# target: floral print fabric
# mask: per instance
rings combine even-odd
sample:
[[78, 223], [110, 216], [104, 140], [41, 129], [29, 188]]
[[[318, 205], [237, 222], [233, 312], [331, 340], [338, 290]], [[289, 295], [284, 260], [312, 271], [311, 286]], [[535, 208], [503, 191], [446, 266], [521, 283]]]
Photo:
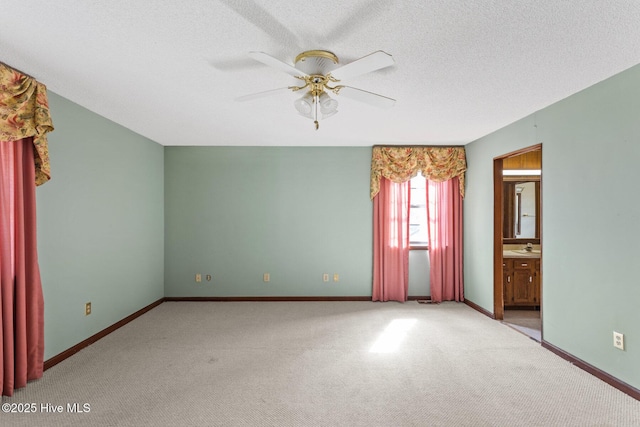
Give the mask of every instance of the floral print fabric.
[[50, 179], [50, 168], [47, 138], [46, 134], [54, 129], [49, 111], [46, 86], [36, 80], [0, 63], [0, 141], [13, 141], [29, 137], [33, 137], [36, 176], [35, 185], [42, 185]]
[[408, 181], [420, 172], [430, 181], [443, 182], [458, 176], [460, 184], [460, 193], [464, 198], [464, 174], [466, 170], [466, 159], [464, 147], [437, 147], [415, 146], [374, 146], [372, 153], [370, 194], [372, 200], [378, 193], [380, 189], [380, 178], [383, 177], [397, 183]]

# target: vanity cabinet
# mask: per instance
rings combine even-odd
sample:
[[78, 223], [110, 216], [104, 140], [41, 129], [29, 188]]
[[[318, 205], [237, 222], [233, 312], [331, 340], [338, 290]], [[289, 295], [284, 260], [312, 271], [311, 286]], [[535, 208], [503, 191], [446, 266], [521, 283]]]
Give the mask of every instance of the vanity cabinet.
[[523, 258], [503, 258], [503, 265], [504, 306], [529, 306], [538, 307], [540, 304], [540, 285], [539, 281], [540, 273], [540, 260], [533, 258]]

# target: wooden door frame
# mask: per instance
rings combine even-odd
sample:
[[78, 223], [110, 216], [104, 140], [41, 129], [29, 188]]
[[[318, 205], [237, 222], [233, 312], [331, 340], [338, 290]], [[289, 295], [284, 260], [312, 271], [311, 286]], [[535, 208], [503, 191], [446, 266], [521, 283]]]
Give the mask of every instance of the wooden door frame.
[[[494, 252], [494, 263], [493, 267], [494, 271], [493, 285], [494, 305], [494, 319], [499, 320], [504, 320], [504, 308], [503, 269], [503, 182], [503, 160], [507, 158], [538, 150], [542, 151], [542, 144], [541, 143], [528, 147], [493, 158], [494, 202], [494, 240], [493, 244]], [[540, 229], [540, 240], [542, 243], [542, 230]], [[542, 297], [540, 303], [540, 309], [542, 312]], [[540, 278], [540, 287], [542, 290], [542, 281]], [[541, 206], [541, 199], [539, 204]], [[542, 222], [540, 221], [541, 228]]]

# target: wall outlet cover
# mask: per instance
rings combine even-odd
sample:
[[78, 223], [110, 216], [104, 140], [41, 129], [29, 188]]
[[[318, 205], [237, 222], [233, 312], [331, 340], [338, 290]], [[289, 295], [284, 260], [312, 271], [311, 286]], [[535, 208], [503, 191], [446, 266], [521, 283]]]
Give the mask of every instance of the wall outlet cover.
[[613, 346], [621, 350], [624, 350], [624, 334], [614, 331], [613, 334]]

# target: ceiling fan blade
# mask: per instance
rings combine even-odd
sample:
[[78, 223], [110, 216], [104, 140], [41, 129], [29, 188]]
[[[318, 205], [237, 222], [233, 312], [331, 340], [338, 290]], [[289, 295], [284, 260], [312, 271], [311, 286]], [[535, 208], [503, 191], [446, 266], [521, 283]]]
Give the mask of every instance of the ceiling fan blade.
[[214, 68], [220, 71], [235, 71], [249, 69], [261, 68], [262, 65], [251, 59], [252, 58], [243, 57], [241, 58], [230, 58], [226, 59], [214, 60], [209, 61], [209, 64]]
[[370, 0], [363, 2], [352, 10], [331, 29], [326, 31], [328, 45], [336, 44], [341, 41], [358, 32], [365, 32], [360, 30], [367, 25], [370, 25], [373, 18], [385, 13], [386, 8], [388, 8], [387, 2], [383, 0]]
[[248, 101], [265, 97], [271, 96], [286, 91], [291, 91], [287, 86], [283, 88], [279, 88], [265, 91], [241, 96], [234, 100], [240, 102]]
[[339, 80], [349, 79], [350, 78], [387, 67], [392, 66], [395, 62], [392, 56], [382, 51], [377, 51], [370, 54], [334, 70], [330, 73], [333, 77]]
[[294, 40], [297, 48], [299, 44], [299, 37], [277, 19], [268, 11], [253, 0], [219, 0], [224, 4], [252, 24], [261, 30], [277, 43], [282, 44], [287, 40], [291, 41]]
[[253, 52], [249, 52], [249, 56], [257, 61], [269, 66], [280, 70], [295, 77], [302, 76], [306, 76], [306, 73], [303, 72], [291, 65], [281, 61], [263, 52], [251, 51]]
[[380, 108], [388, 109], [394, 106], [396, 100], [385, 96], [347, 86], [342, 86], [338, 92], [338, 95], [343, 96]]

